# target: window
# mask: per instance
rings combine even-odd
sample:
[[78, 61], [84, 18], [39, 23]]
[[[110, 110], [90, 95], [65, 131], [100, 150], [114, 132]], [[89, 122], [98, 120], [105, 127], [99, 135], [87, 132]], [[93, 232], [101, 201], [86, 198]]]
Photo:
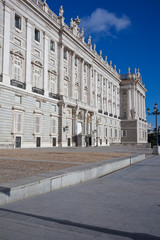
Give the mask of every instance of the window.
[[115, 129], [115, 138], [117, 138], [117, 129]]
[[68, 50], [64, 49], [64, 59], [67, 60], [67, 51]]
[[126, 119], [127, 117], [127, 116], [126, 112], [123, 112], [123, 119]]
[[66, 83], [68, 82], [64, 83], [64, 95], [67, 96], [68, 96], [68, 83]]
[[94, 75], [94, 73], [93, 68], [92, 70], [92, 79]]
[[52, 105], [52, 111], [55, 112], [56, 112], [56, 105]]
[[106, 138], [107, 136], [107, 127], [106, 129]]
[[87, 99], [88, 93], [87, 95], [87, 90], [85, 90], [84, 93], [84, 102], [87, 103]]
[[100, 75], [98, 73], [97, 78], [98, 82], [100, 82]]
[[40, 101], [36, 101], [36, 108], [41, 108], [41, 102]]
[[127, 130], [122, 130], [122, 137], [127, 137]]
[[50, 92], [56, 94], [57, 92], [57, 83], [54, 75], [52, 74], [50, 78]]
[[77, 67], [77, 57], [75, 57], [75, 67]]
[[84, 70], [85, 74], [87, 70], [87, 67], [85, 63], [84, 65]]
[[21, 30], [21, 17], [19, 17], [16, 13], [15, 16], [15, 27], [20, 30]]
[[18, 58], [14, 60], [14, 79], [18, 81], [22, 80], [21, 79], [21, 65], [20, 58], [19, 60]]
[[110, 90], [111, 87], [111, 83], [109, 81], [108, 83], [108, 87]]
[[21, 133], [22, 131], [22, 112], [15, 112], [15, 132], [17, 133]]
[[126, 95], [126, 89], [123, 90], [123, 95]]
[[75, 87], [75, 99], [79, 100], [77, 99], [79, 99], [78, 91], [78, 87]]
[[50, 42], [50, 50], [54, 52], [55, 52], [55, 43], [52, 39]]
[[112, 137], [112, 129], [110, 129], [110, 137]]
[[35, 28], [35, 40], [38, 42], [40, 42], [40, 31], [39, 30]]
[[15, 95], [15, 103], [21, 104], [22, 102], [22, 97], [17, 95]]
[[55, 134], [56, 134], [56, 119], [54, 117], [52, 120], [52, 133]]
[[40, 68], [36, 67], [35, 66], [34, 75], [34, 87], [38, 87], [39, 89], [40, 81], [40, 70], [41, 72]]
[[40, 133], [41, 127], [41, 120], [40, 116], [36, 116], [35, 119], [35, 133]]

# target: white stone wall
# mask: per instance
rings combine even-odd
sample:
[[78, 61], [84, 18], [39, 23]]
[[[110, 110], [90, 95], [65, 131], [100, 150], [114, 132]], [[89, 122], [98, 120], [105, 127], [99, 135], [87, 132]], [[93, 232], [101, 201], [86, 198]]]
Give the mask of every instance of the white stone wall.
[[[116, 67], [102, 58], [101, 53], [97, 53], [95, 48], [89, 40], [85, 44], [83, 36], [77, 31], [78, 27], [73, 28], [65, 25], [63, 16], [57, 16], [40, 0], [35, 1], [31, 0], [22, 2], [18, 0], [9, 0], [4, 3], [0, 2], [0, 77], [0, 110], [4, 120], [0, 122], [0, 144], [13, 144], [15, 148], [16, 137], [21, 137], [21, 147], [36, 147], [37, 143], [37, 138], [40, 138], [40, 146], [52, 146], [56, 138], [56, 146], [73, 146], [77, 144], [74, 139], [77, 135], [78, 120], [82, 124], [82, 135], [91, 139], [91, 145], [94, 146], [98, 141], [98, 145], [107, 145], [121, 142], [121, 122], [120, 117], [122, 111], [124, 111], [120, 96], [121, 83], [120, 74], [117, 73]], [[129, 121], [131, 116], [129, 107], [133, 105], [136, 112], [136, 118], [145, 120], [145, 92], [138, 85], [137, 90], [130, 91], [128, 101], [125, 109]], [[20, 28], [15, 27], [15, 14], [20, 19]], [[142, 136], [145, 128], [144, 124], [137, 128], [142, 130]], [[78, 119], [78, 113], [82, 113], [82, 118]], [[134, 102], [130, 103], [134, 98]]]

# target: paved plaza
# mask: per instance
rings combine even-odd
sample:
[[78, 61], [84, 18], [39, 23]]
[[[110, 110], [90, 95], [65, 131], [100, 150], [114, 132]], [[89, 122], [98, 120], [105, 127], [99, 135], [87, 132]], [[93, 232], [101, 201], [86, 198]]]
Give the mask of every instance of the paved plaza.
[[148, 158], [144, 161], [125, 169], [115, 172], [111, 174], [85, 183], [62, 189], [14, 203], [1, 206], [0, 211], [0, 240], [31, 240], [36, 239], [45, 240], [50, 239], [63, 240], [88, 240], [92, 239], [109, 240], [156, 240], [160, 239], [160, 156], [148, 155]]

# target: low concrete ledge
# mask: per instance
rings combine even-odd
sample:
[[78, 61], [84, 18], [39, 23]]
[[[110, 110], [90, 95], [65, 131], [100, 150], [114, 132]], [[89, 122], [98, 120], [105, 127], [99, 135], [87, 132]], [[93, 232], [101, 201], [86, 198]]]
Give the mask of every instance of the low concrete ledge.
[[73, 185], [77, 184], [103, 176], [116, 171], [122, 169], [139, 162], [145, 159], [145, 154], [138, 155], [124, 158], [119, 158], [98, 162], [91, 164], [87, 164], [76, 167], [66, 169], [52, 173], [40, 174], [39, 175], [24, 179], [15, 181], [10, 183], [4, 183], [2, 188], [0, 186], [0, 205], [9, 203], [27, 198], [33, 196], [48, 192]]

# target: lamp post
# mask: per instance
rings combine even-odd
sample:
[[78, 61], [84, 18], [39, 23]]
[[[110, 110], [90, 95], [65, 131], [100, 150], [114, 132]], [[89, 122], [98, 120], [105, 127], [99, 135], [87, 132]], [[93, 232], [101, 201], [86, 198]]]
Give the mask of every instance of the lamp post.
[[155, 115], [156, 130], [156, 141], [157, 155], [159, 151], [158, 150], [159, 143], [158, 142], [158, 135], [157, 120], [157, 115], [160, 115], [160, 113], [157, 107], [158, 107], [158, 104], [156, 103], [155, 102], [154, 111], [150, 113], [150, 109], [149, 108], [147, 109], [148, 115]]

